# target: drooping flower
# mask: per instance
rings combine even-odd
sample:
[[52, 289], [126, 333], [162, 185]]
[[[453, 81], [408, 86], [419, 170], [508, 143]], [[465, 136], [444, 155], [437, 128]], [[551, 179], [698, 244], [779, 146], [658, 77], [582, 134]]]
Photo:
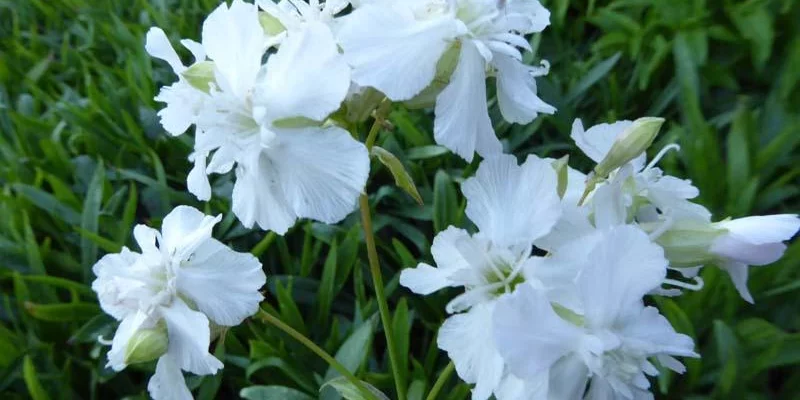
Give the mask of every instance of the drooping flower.
[[420, 294], [429, 294], [446, 287], [464, 287], [465, 292], [454, 299], [446, 306], [449, 313], [459, 313], [448, 318], [440, 330], [438, 340], [439, 347], [448, 352], [460, 377], [467, 382], [475, 384], [473, 399], [486, 399], [500, 387], [501, 382], [507, 374], [502, 359], [492, 343], [491, 320], [497, 298], [512, 291], [525, 280], [522, 272], [531, 260], [532, 242], [548, 233], [559, 217], [560, 211], [555, 172], [549, 163], [531, 155], [522, 165], [518, 165], [515, 156], [499, 155], [485, 159], [474, 176], [463, 183], [462, 190], [467, 200], [466, 214], [479, 230], [471, 236], [467, 231], [452, 226], [436, 235], [431, 251], [437, 266], [420, 263], [417, 268], [403, 270], [399, 283]]
[[556, 109], [539, 99], [534, 78], [547, 74], [548, 66], [532, 67], [523, 64], [520, 49], [531, 50], [523, 35], [542, 31], [549, 23], [549, 13], [538, 1], [454, 0], [386, 0], [366, 2], [345, 18], [337, 36], [345, 57], [353, 68], [353, 81], [359, 85], [377, 88], [393, 101], [410, 100], [428, 88], [438, 79], [446, 80], [436, 95], [434, 133], [436, 141], [470, 162], [476, 150], [482, 157], [501, 152], [501, 144], [495, 135], [488, 114], [485, 83], [487, 72], [497, 77], [498, 103], [503, 117], [510, 122], [529, 123], [540, 113], [552, 114]]
[[271, 42], [260, 23], [258, 7], [239, 0], [234, 0], [230, 7], [223, 3], [209, 15], [203, 25], [203, 46], [213, 68], [201, 110], [190, 118], [185, 125], [196, 125], [195, 151], [192, 157], [196, 167], [189, 174], [188, 189], [203, 201], [211, 197], [211, 189], [206, 175], [227, 173], [235, 169], [236, 179], [233, 191], [233, 211], [246, 227], [258, 224], [261, 228], [283, 234], [300, 218], [309, 218], [328, 223], [338, 222], [351, 212], [366, 182], [369, 166], [369, 158], [365, 147], [339, 126], [322, 124], [329, 115], [339, 108], [350, 87], [350, 71], [340, 54], [329, 27], [318, 21], [306, 21], [301, 29], [285, 31], [277, 51], [262, 66], [262, 59]]
[[743, 299], [753, 304], [754, 300], [747, 287], [748, 266], [761, 266], [773, 263], [782, 257], [786, 249], [784, 242], [793, 238], [800, 228], [800, 218], [793, 214], [780, 214], [782, 215], [754, 216], [711, 223], [692, 220], [683, 220], [674, 222], [668, 230], [657, 238], [657, 243], [664, 248], [671, 265], [683, 269], [712, 264], [718, 266], [728, 272], [735, 287]]
[[493, 317], [495, 345], [513, 374], [524, 380], [548, 376], [547, 398], [571, 399], [582, 398], [588, 384], [587, 399], [621, 398], [626, 399], [651, 398], [647, 376], [658, 375], [653, 360], [677, 372], [683, 372], [684, 368], [673, 356], [696, 357], [691, 337], [676, 333], [667, 320], [655, 308], [643, 305], [643, 296], [658, 287], [666, 275], [667, 262], [660, 247], [650, 242], [647, 235], [633, 225], [613, 227], [588, 251], [575, 282], [580, 299], [580, 304], [570, 305], [553, 302], [544, 292], [526, 284], [513, 293], [498, 300]]
[[150, 380], [148, 390], [154, 399], [192, 399], [191, 394], [182, 377], [182, 370], [198, 375], [215, 374], [224, 365], [208, 352], [211, 339], [211, 323], [221, 326], [235, 326], [257, 311], [259, 302], [264, 298], [259, 292], [266, 280], [260, 262], [250, 254], [236, 252], [211, 237], [213, 227], [222, 217], [210, 217], [191, 207], [179, 206], [164, 218], [161, 232], [139, 224], [133, 231], [142, 252], [134, 252], [125, 247], [120, 253], [106, 255], [95, 264], [93, 270], [97, 278], [92, 285], [103, 310], [121, 322], [114, 336], [111, 349], [108, 353], [108, 365], [116, 371], [124, 369], [129, 363], [148, 361], [158, 358], [155, 375]]

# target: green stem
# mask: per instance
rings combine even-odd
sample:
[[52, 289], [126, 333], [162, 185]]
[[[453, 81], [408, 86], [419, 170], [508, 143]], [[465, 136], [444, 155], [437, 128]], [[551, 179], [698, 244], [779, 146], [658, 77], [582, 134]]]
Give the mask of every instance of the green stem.
[[392, 322], [387, 300], [384, 290], [384, 286], [374, 239], [368, 198], [366, 194], [362, 194], [359, 198], [359, 202], [363, 227], [367, 248], [369, 264], [377, 299], [380, 314], [387, 345], [398, 400], [406, 400], [406, 394], [405, 385], [401, 378], [398, 356], [396, 350], [392, 327]]
[[367, 136], [365, 141], [365, 145], [368, 151], [373, 147], [379, 131], [384, 122], [387, 115], [391, 109], [391, 101], [386, 98], [383, 100], [374, 112], [374, 121]]
[[364, 386], [362, 382], [333, 357], [302, 334], [272, 315], [260, 308], [257, 316], [262, 320], [271, 324], [291, 336], [325, 361], [349, 381], [363, 394], [369, 399], [378, 400], [374, 394]]
[[451, 361], [445, 368], [441, 373], [434, 384], [431, 390], [425, 400], [435, 400], [438, 394], [441, 390], [454, 370], [454, 363]]

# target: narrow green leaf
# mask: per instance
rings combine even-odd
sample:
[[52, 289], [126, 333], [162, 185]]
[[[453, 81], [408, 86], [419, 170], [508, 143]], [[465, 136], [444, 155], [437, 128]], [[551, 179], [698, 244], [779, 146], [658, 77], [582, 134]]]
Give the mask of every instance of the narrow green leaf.
[[433, 214], [433, 223], [435, 234], [445, 229], [450, 225], [457, 225], [457, 216], [459, 211], [459, 207], [457, 197], [456, 190], [450, 177], [444, 170], [438, 170], [434, 179]]
[[[354, 384], [344, 377], [337, 377], [326, 382], [321, 388], [321, 390], [327, 387], [333, 387], [341, 396], [347, 400], [373, 400], [366, 397]], [[367, 389], [370, 393], [374, 395], [376, 400], [389, 400], [389, 398], [382, 392], [368, 383], [361, 381], [361, 382]]]
[[[105, 172], [104, 163], [98, 162], [94, 173], [88, 187], [82, 213], [81, 222], [81, 228], [85, 233], [98, 234], [99, 218], [103, 197], [103, 190], [105, 182]], [[81, 263], [85, 273], [86, 282], [91, 274], [91, 267], [97, 261], [98, 255], [98, 247], [97, 243], [84, 234], [81, 239]]]
[[380, 162], [389, 169], [394, 178], [396, 185], [408, 193], [418, 203], [422, 205], [423, 201], [412, 178], [398, 158], [388, 151], [378, 146], [373, 146], [372, 151], [372, 156], [377, 157]]
[[619, 60], [622, 54], [619, 51], [612, 56], [600, 62], [585, 74], [569, 91], [565, 97], [564, 102], [569, 103], [574, 101], [592, 86], [603, 78], [609, 73]]
[[316, 400], [311, 396], [292, 388], [281, 386], [251, 386], [240, 391], [240, 396], [247, 400]]
[[[373, 320], [369, 319], [362, 323], [345, 341], [336, 353], [334, 358], [338, 361], [349, 371], [355, 373], [365, 360], [370, 351], [373, 335]], [[334, 368], [329, 368], [325, 375], [324, 381], [328, 381], [340, 375]]]
[[30, 302], [25, 302], [24, 306], [27, 312], [36, 319], [52, 322], [66, 322], [88, 320], [100, 313], [101, 311], [99, 306], [93, 303], [71, 303], [49, 304], [38, 304]]
[[49, 397], [47, 393], [39, 380], [39, 376], [37, 372], [30, 356], [26, 355], [23, 362], [23, 377], [29, 394], [33, 400], [49, 400]]
[[116, 242], [105, 238], [96, 233], [89, 231], [79, 227], [76, 227], [75, 230], [84, 238], [103, 250], [108, 253], [116, 253], [120, 252], [123, 246]]
[[323, 329], [327, 326], [327, 322], [331, 313], [331, 306], [335, 292], [335, 282], [337, 266], [337, 242], [333, 241], [323, 267], [322, 277], [317, 297], [317, 319], [316, 317], [317, 325]]
[[407, 381], [410, 346], [410, 338], [411, 322], [409, 316], [409, 311], [408, 304], [405, 298], [401, 298], [396, 307], [392, 321], [392, 329], [394, 334], [395, 346], [399, 356], [398, 361], [398, 367], [403, 385]]
[[71, 225], [78, 225], [81, 220], [80, 214], [67, 205], [61, 202], [52, 195], [35, 187], [22, 184], [13, 184], [12, 187], [16, 192], [24, 197], [40, 209], [57, 218]]

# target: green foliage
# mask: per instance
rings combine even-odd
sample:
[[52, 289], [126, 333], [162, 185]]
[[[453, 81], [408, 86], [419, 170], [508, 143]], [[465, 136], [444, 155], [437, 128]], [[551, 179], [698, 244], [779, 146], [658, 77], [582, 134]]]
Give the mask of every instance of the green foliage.
[[[201, 19], [219, 2], [215, 0], [0, 0], [0, 345], [0, 396], [4, 398], [143, 398], [154, 364], [134, 365], [121, 374], [104, 368], [106, 348], [95, 339], [112, 335], [115, 323], [99, 311], [91, 286], [91, 265], [102, 255], [130, 245], [133, 223], [158, 224], [172, 207], [185, 203], [224, 217], [214, 235], [241, 252], [251, 250], [263, 263], [268, 276], [265, 308], [324, 348], [364, 381], [394, 399], [395, 393], [358, 219], [355, 213], [336, 227], [303, 221], [284, 237], [243, 228], [230, 211], [231, 175], [213, 177], [214, 200], [201, 204], [185, 191], [191, 137], [170, 138], [160, 127], [153, 98], [158, 87], [175, 79], [167, 66], [151, 60], [144, 51], [144, 34], [150, 25], [165, 27], [174, 43], [180, 37], [198, 37]], [[549, 0], [552, 26], [531, 41], [536, 57], [550, 60], [551, 74], [537, 80], [541, 97], [559, 109], [527, 126], [505, 124], [494, 103], [491, 112], [507, 152], [557, 158], [570, 153], [572, 165], [591, 165], [575, 151], [568, 134], [574, 117], [588, 124], [653, 115], [667, 119], [654, 148], [677, 142], [683, 151], [666, 156], [661, 165], [672, 173], [692, 179], [702, 192], [701, 201], [719, 217], [799, 211], [800, 207], [800, 30], [800, 3], [790, 0]], [[368, 189], [392, 317], [391, 325], [410, 398], [423, 398], [449, 360], [434, 344], [451, 291], [420, 298], [398, 286], [399, 270], [429, 259], [432, 236], [452, 224], [467, 228], [458, 183], [474, 172], [478, 161], [468, 164], [433, 143], [431, 114], [395, 106], [376, 142], [390, 156], [388, 168], [375, 168]], [[800, 388], [800, 244], [795, 241], [776, 265], [753, 269], [749, 283], [757, 304], [745, 304], [719, 269], [704, 270], [705, 290], [659, 303], [678, 330], [696, 337], [701, 360], [688, 360], [685, 376], [664, 373], [655, 385], [657, 396], [673, 398], [794, 398]], [[219, 375], [187, 380], [199, 398], [292, 399], [337, 398], [336, 389], [321, 386], [338, 375], [306, 348], [270, 325], [254, 319], [225, 333], [212, 349], [227, 365]], [[468, 386], [451, 377], [437, 398], [451, 400], [469, 398]], [[413, 177], [422, 207], [394, 181]], [[365, 136], [368, 126], [362, 123], [357, 131]]]

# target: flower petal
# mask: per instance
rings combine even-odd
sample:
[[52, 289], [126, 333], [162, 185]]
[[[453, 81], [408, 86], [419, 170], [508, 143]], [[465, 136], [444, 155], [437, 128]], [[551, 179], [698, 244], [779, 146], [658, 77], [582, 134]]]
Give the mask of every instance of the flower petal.
[[187, 206], [179, 206], [174, 209], [163, 219], [162, 226], [163, 241], [161, 245], [167, 249], [172, 256], [180, 260], [186, 260], [197, 249], [203, 245], [211, 238], [213, 227], [221, 220], [222, 216], [218, 214], [216, 217], [208, 216], [193, 207]]
[[182, 264], [176, 279], [178, 291], [189, 298], [201, 312], [218, 325], [233, 326], [240, 324], [244, 319], [254, 314], [258, 309], [258, 305], [263, 298], [259, 290], [267, 281], [260, 262], [252, 254], [236, 252], [214, 239], [210, 239], [197, 249], [190, 260]]
[[466, 160], [471, 161], [475, 152], [485, 157], [502, 152], [502, 145], [495, 135], [488, 113], [485, 80], [485, 60], [476, 47], [471, 41], [464, 41], [462, 45], [459, 60], [450, 82], [442, 92], [437, 96], [435, 108], [434, 135], [437, 143], [446, 147]]
[[530, 67], [511, 57], [503, 54], [495, 53], [492, 61], [497, 70], [497, 97], [500, 110], [504, 118], [511, 123], [527, 124], [533, 121], [539, 113], [551, 114], [555, 113], [556, 109], [539, 98], [537, 94], [537, 86]]
[[548, 162], [532, 155], [520, 166], [513, 155], [497, 155], [486, 158], [480, 165], [474, 177], [467, 180], [462, 184], [462, 190], [467, 200], [466, 214], [477, 226], [482, 236], [499, 245], [510, 246], [522, 243], [529, 244], [548, 233], [559, 219], [561, 212], [561, 201], [557, 193], [557, 179], [555, 171]]
[[157, 362], [155, 373], [151, 378], [148, 384], [148, 392], [153, 400], [193, 400], [193, 396], [187, 386], [180, 368], [174, 359], [169, 355], [163, 355]]
[[[571, 135], [576, 144], [589, 158], [598, 163], [603, 160], [610, 150], [617, 137], [627, 128], [632, 124], [632, 121], [624, 120], [610, 124], [604, 123], [593, 126], [585, 131], [580, 119], [576, 119], [573, 124]], [[644, 165], [643, 159], [635, 162], [638, 164]]]
[[186, 69], [170, 42], [165, 33], [161, 28], [155, 27], [151, 27], [146, 34], [145, 50], [153, 57], [166, 61], [172, 68], [176, 74], [180, 74]]
[[173, 136], [178, 136], [184, 133], [192, 124], [196, 123], [198, 114], [203, 105], [206, 94], [196, 89], [185, 81], [181, 80], [169, 86], [162, 87], [155, 100], [166, 104], [167, 105], [156, 114], [160, 117], [160, 122], [166, 131]]
[[720, 226], [730, 231], [732, 235], [753, 244], [761, 244], [776, 243], [790, 240], [797, 233], [800, 228], [800, 218], [795, 214], [778, 214], [780, 215], [758, 216], [754, 216], [736, 219], [719, 223]]
[[346, 60], [353, 68], [353, 81], [362, 86], [370, 86], [379, 90], [392, 100], [397, 101], [408, 100], [420, 92], [432, 82], [436, 73], [437, 63], [458, 33], [458, 25], [454, 18], [448, 16], [426, 20], [417, 20], [409, 6], [399, 3], [395, 6], [368, 4], [358, 8], [345, 18], [337, 36]]
[[445, 350], [455, 365], [458, 375], [466, 382], [475, 384], [472, 400], [483, 400], [488, 399], [500, 383], [503, 376], [504, 367], [503, 360], [495, 347], [492, 332], [492, 315], [495, 304], [481, 304], [472, 308], [469, 312], [452, 316], [446, 319], [439, 331], [437, 342], [440, 349]]
[[522, 379], [536, 379], [547, 372], [557, 360], [566, 355], [576, 348], [582, 334], [579, 328], [561, 319], [554, 311], [548, 300], [544, 296], [529, 285], [520, 285], [514, 293], [502, 297], [498, 302], [493, 315], [494, 344], [511, 372]]
[[583, 300], [584, 314], [588, 324], [598, 327], [611, 327], [618, 317], [632, 306], [641, 304], [643, 296], [659, 286], [665, 278], [668, 263], [661, 247], [651, 242], [647, 234], [631, 224], [616, 227], [605, 233], [589, 255], [587, 264], [578, 279], [578, 283]]
[[[144, 288], [145, 284], [133, 279], [125, 279], [131, 273], [131, 268], [143, 256], [124, 247], [119, 254], [108, 254], [101, 258], [92, 268], [93, 272], [97, 278], [92, 282], [92, 289], [96, 292], [100, 305], [104, 312], [119, 320], [137, 312], [139, 308], [139, 303], [135, 296], [127, 296], [119, 289], [123, 287], [129, 291], [135, 291]], [[119, 283], [122, 278], [126, 280], [124, 284]]]
[[365, 185], [369, 171], [369, 157], [365, 146], [353, 139], [348, 132], [338, 127], [333, 126], [321, 128], [314, 127], [308, 128], [279, 130], [275, 131], [279, 144], [266, 150], [275, 172], [275, 176], [290, 210], [300, 218], [308, 218], [330, 224], [339, 222], [352, 212]]
[[287, 232], [297, 219], [297, 215], [287, 203], [277, 178], [277, 174], [273, 161], [262, 151], [247, 162], [239, 162], [236, 171], [236, 181], [234, 185], [232, 196], [232, 210], [245, 227], [251, 228], [255, 222], [264, 230], [271, 230], [281, 235]]
[[202, 42], [208, 57], [212, 59], [216, 68], [217, 81], [223, 90], [231, 92], [241, 99], [246, 98], [253, 87], [261, 65], [262, 56], [266, 48], [266, 36], [259, 22], [258, 9], [255, 5], [238, 0], [234, 0], [229, 8], [224, 2], [211, 13], [203, 23], [202, 34]]
[[748, 274], [748, 265], [740, 262], [727, 262], [722, 265], [722, 267], [729, 275], [733, 284], [737, 291], [744, 300], [754, 305], [754, 300], [747, 286]]
[[195, 152], [190, 155], [190, 161], [193, 161], [194, 165], [187, 177], [187, 189], [201, 201], [208, 201], [211, 196], [211, 188], [207, 173], [207, 167], [206, 162], [208, 157], [208, 153], [201, 153]]
[[210, 345], [210, 333], [209, 320], [203, 313], [192, 310], [180, 299], [174, 299], [170, 307], [161, 307], [160, 310], [167, 326], [169, 345], [167, 354], [174, 359], [177, 365], [183, 370], [199, 375], [215, 374], [224, 365], [207, 351]]
[[462, 255], [457, 246], [457, 242], [463, 239], [470, 239], [469, 234], [464, 230], [451, 226], [437, 234], [431, 247], [431, 252], [436, 262], [436, 268], [422, 262], [415, 268], [403, 269], [400, 278], [400, 284], [408, 288], [416, 294], [427, 295], [448, 286], [457, 286], [459, 282], [454, 282], [449, 279], [454, 272], [470, 268], [470, 264]]
[[304, 117], [321, 122], [330, 114], [338, 109], [348, 92], [350, 85], [350, 69], [339, 53], [337, 45], [329, 28], [320, 22], [304, 24], [302, 29], [290, 33], [277, 52], [269, 58], [262, 72], [254, 94], [254, 114], [256, 121], [269, 122], [287, 118]]

